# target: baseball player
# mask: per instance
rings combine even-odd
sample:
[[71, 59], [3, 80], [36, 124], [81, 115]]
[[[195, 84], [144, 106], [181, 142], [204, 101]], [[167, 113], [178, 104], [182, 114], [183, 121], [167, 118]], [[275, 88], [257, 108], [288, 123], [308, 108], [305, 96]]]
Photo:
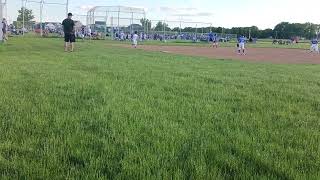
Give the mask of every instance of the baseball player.
[[318, 43], [319, 43], [317, 38], [315, 38], [311, 40], [311, 47], [310, 52], [312, 52], [310, 53], [315, 52], [319, 54], [319, 47]]
[[132, 46], [135, 48], [137, 48], [139, 36], [138, 37], [138, 33], [139, 32], [135, 31], [133, 36], [132, 37]]
[[215, 47], [218, 48], [217, 37], [217, 35], [212, 33], [211, 31], [209, 34], [209, 42], [213, 44], [210, 45], [211, 48], [211, 45], [214, 49]]
[[238, 54], [241, 55], [245, 55], [245, 50], [246, 52], [245, 46], [246, 40], [245, 36], [240, 36], [238, 40], [238, 46], [237, 44], [238, 48]]

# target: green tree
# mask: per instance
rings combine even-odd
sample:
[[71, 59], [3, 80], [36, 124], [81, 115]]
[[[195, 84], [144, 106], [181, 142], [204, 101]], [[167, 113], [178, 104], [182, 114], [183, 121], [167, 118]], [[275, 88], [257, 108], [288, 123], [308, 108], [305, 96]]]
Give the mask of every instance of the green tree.
[[153, 29], [156, 31], [163, 31], [165, 29], [167, 31], [171, 31], [171, 30], [168, 25], [169, 24], [164, 23], [160, 21], [155, 25], [157, 26]]
[[143, 17], [140, 21], [140, 22], [143, 27], [149, 29], [147, 30], [151, 30], [152, 24], [151, 20], [144, 18]]
[[269, 38], [274, 37], [273, 32], [273, 30], [271, 29], [267, 29], [263, 30], [259, 30], [259, 34], [258, 37], [261, 38]]
[[176, 27], [171, 30], [174, 32], [180, 32], [180, 28], [178, 27]]
[[305, 23], [304, 33], [304, 37], [310, 39], [314, 38], [316, 35], [317, 35], [319, 26], [315, 24], [309, 23]]
[[274, 29], [274, 34], [277, 34], [277, 37], [281, 39], [287, 39], [297, 37], [304, 37], [309, 39], [315, 36], [316, 35], [318, 30], [317, 30], [319, 25], [314, 24], [310, 23], [303, 23], [305, 24], [299, 23], [295, 23], [281, 22], [283, 23], [279, 23]]
[[253, 26], [249, 28], [250, 34], [251, 32], [251, 37], [254, 38], [258, 37], [260, 31], [258, 27], [257, 26]]
[[182, 31], [184, 32], [195, 33], [196, 29], [195, 31], [195, 28], [191, 27], [185, 27]]
[[289, 38], [288, 32], [289, 30], [290, 23], [288, 22], [282, 22], [278, 24], [277, 24], [274, 29], [274, 34], [276, 34], [276, 37], [274, 38], [280, 39], [284, 39]]
[[23, 11], [24, 13], [24, 21], [27, 22], [31, 22], [34, 18], [34, 16], [32, 10], [31, 10], [24, 8], [25, 9], [21, 8], [22, 9], [18, 10], [18, 14], [17, 21], [23, 21]]
[[[31, 10], [24, 8], [24, 11], [22, 7], [19, 11], [18, 9], [18, 15], [16, 23], [15, 21], [14, 24], [17, 28], [18, 27], [22, 28], [23, 22], [22, 24], [23, 20], [24, 19], [24, 27], [28, 29], [32, 27], [34, 25], [33, 18], [34, 20], [34, 16], [32, 10]], [[24, 13], [24, 18], [23, 17], [23, 11]]]

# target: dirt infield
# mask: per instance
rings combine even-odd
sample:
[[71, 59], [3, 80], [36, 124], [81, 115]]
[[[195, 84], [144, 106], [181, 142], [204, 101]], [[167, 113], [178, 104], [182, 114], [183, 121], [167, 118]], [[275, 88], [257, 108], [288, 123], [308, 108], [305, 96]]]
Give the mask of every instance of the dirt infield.
[[211, 58], [220, 59], [240, 60], [252, 62], [276, 63], [279, 64], [320, 64], [320, 55], [311, 53], [309, 51], [300, 49], [261, 48], [249, 48], [246, 55], [238, 55], [236, 52], [236, 48], [226, 48], [222, 47], [217, 49], [206, 47], [184, 46], [164, 46], [146, 45], [142, 45], [137, 48], [142, 49], [149, 51], [155, 51], [167, 53], [195, 56], [207, 57]]

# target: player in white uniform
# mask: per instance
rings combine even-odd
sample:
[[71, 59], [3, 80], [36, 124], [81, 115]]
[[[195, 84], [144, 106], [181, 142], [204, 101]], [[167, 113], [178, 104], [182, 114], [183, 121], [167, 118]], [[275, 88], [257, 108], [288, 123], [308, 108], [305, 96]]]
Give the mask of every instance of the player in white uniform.
[[121, 32], [120, 35], [120, 41], [124, 41], [125, 40], [125, 36], [124, 32]]
[[319, 43], [317, 38], [313, 38], [315, 39], [311, 40], [311, 47], [310, 52], [312, 52], [310, 53], [315, 52], [319, 54], [319, 47], [318, 43]]
[[135, 48], [137, 48], [139, 36], [138, 35], [136, 30], [132, 38], [132, 46]]
[[147, 35], [145, 33], [144, 35], [144, 39], [146, 42], [147, 38]]
[[87, 35], [91, 41], [92, 38], [92, 31], [90, 26], [88, 26], [87, 33]]

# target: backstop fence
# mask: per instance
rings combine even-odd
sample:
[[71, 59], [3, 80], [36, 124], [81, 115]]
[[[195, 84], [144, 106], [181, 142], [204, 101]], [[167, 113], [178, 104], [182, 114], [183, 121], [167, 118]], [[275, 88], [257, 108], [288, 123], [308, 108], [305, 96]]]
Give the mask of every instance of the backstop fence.
[[237, 38], [237, 34], [232, 34], [218, 33], [212, 32], [212, 24], [203, 22], [190, 22], [179, 20], [181, 21], [157, 20], [152, 20], [138, 19], [111, 17], [110, 24], [105, 25], [106, 32], [109, 33], [111, 38], [117, 40], [123, 40], [130, 39], [130, 36], [136, 31], [142, 40], [158, 40], [162, 41], [179, 40], [191, 41], [195, 42], [204, 41], [208, 41], [209, 32], [216, 35], [220, 41], [229, 41]]
[[[22, 12], [22, 17], [14, 23], [17, 29], [22, 29], [23, 35], [25, 31], [34, 31], [42, 36], [46, 33], [54, 31], [58, 31], [61, 29], [61, 25], [58, 24], [66, 17], [69, 10], [69, 0], [21, 0], [22, 4], [21, 8]], [[34, 15], [34, 19], [30, 20], [27, 13], [26, 9], [31, 10], [35, 16]]]
[[[122, 6], [98, 6], [91, 8], [85, 13], [78, 9], [73, 18], [76, 23], [76, 33], [83, 37], [83, 32], [91, 32], [95, 37], [105, 39], [130, 39], [131, 35], [136, 32], [140, 35], [140, 39], [157, 40], [169, 41], [170, 40], [181, 40], [204, 41], [208, 41], [208, 34], [211, 32], [218, 35], [216, 36], [220, 39], [225, 40], [236, 38], [237, 35], [212, 32], [212, 24], [204, 22], [190, 22], [182, 20], [151, 20], [147, 18], [144, 8], [138, 8]], [[23, 13], [22, 18], [21, 17], [14, 21], [15, 29], [19, 30], [22, 34], [26, 31], [33, 31], [42, 36], [45, 36], [49, 34], [63, 36], [61, 21], [62, 22], [69, 10], [69, 0], [21, 0], [22, 4], [21, 9]], [[27, 13], [26, 9], [32, 10], [35, 17], [30, 20]]]

